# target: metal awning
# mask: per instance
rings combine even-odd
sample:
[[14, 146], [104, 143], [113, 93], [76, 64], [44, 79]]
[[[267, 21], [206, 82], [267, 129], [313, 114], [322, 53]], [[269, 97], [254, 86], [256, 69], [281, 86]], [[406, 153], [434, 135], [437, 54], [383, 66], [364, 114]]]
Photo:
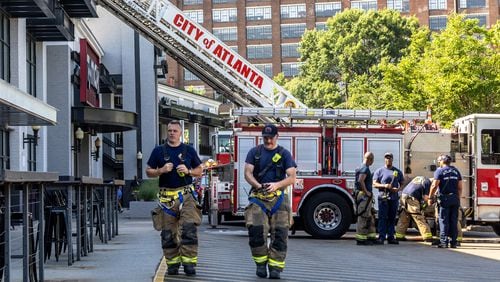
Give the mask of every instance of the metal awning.
[[51, 18], [55, 17], [54, 13], [54, 9], [56, 0], [2, 0], [0, 3], [0, 7], [2, 8], [14, 18], [42, 18], [46, 17]]
[[69, 16], [65, 13], [64, 9], [57, 2], [54, 9], [54, 18], [28, 18], [26, 21], [26, 28], [29, 33], [38, 41], [74, 41], [74, 25]]
[[97, 133], [102, 133], [119, 132], [133, 130], [137, 129], [137, 113], [125, 111], [118, 109], [99, 108], [89, 107], [72, 107], [72, 122], [77, 126], [85, 130], [93, 131]]
[[97, 18], [96, 5], [96, 1], [92, 0], [60, 0], [60, 2], [69, 16], [72, 18]]
[[14, 126], [35, 125], [55, 125], [57, 122], [57, 109], [34, 97], [24, 92], [4, 81], [0, 79], [0, 123]]

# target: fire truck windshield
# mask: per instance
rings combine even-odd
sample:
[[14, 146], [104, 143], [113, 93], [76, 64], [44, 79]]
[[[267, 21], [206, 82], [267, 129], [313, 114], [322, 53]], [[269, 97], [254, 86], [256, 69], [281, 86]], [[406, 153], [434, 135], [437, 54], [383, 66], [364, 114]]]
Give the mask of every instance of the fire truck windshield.
[[500, 129], [482, 129], [481, 132], [481, 160], [482, 164], [491, 165], [500, 165]]

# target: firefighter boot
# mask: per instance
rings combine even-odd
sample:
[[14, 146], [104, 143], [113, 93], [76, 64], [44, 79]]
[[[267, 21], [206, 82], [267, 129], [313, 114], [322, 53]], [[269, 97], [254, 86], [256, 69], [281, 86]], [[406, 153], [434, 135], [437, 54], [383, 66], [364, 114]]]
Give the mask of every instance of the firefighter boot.
[[266, 264], [257, 264], [256, 271], [256, 275], [261, 278], [266, 278], [267, 276], [267, 269]]
[[276, 268], [272, 267], [269, 267], [269, 279], [280, 279], [280, 270]]
[[177, 264], [172, 264], [174, 265], [168, 265], [167, 274], [170, 275], [178, 275], [179, 271], [179, 266], [181, 265]]
[[192, 276], [196, 275], [196, 272], [194, 264], [183, 264], [184, 269], [184, 273], [188, 276]]

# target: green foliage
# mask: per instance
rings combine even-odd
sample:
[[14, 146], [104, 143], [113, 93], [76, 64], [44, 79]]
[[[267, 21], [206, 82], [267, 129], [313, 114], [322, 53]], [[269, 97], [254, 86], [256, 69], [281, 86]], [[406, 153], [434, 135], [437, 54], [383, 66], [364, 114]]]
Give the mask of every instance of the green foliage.
[[414, 18], [403, 17], [398, 13], [392, 10], [372, 11], [366, 12], [354, 9], [345, 11], [327, 20], [327, 30], [321, 31], [314, 30], [305, 32], [299, 48], [302, 64], [300, 76], [285, 83], [285, 87], [310, 107], [345, 107], [344, 102], [349, 101], [349, 96], [353, 93], [376, 95], [369, 93], [373, 90], [372, 80], [379, 80], [380, 74], [378, 64], [384, 60], [397, 63], [406, 52], [411, 37], [418, 27], [418, 21]]
[[157, 199], [157, 195], [159, 191], [159, 181], [158, 177], [153, 179], [149, 179], [143, 180], [143, 181], [139, 187], [138, 198], [139, 200], [148, 201], [153, 201]]

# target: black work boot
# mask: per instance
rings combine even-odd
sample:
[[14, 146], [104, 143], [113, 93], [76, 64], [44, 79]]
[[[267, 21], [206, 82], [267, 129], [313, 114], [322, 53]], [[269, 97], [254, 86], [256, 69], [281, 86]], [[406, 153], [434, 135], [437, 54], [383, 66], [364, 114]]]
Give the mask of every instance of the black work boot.
[[269, 279], [280, 279], [280, 273], [281, 271], [279, 269], [271, 267], [269, 267]]
[[192, 276], [196, 275], [196, 272], [194, 264], [185, 264], [183, 265], [184, 269], [184, 273], [188, 276]]
[[267, 276], [267, 269], [266, 264], [257, 264], [256, 269], [256, 275], [261, 278], [266, 278]]
[[168, 265], [167, 274], [170, 275], [178, 275], [179, 273], [179, 266], [181, 265], [177, 264], [172, 264], [174, 265]]

